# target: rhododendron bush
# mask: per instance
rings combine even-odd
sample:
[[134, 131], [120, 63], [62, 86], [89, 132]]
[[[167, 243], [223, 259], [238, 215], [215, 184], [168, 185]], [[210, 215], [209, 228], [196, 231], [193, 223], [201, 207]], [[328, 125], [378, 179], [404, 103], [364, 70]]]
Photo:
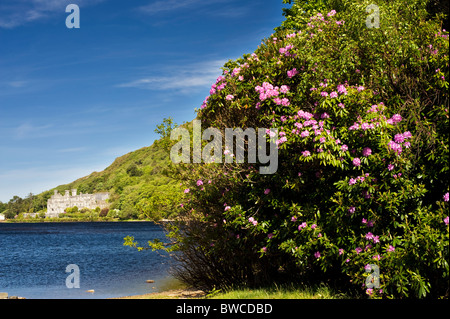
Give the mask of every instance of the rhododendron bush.
[[[203, 127], [232, 128], [277, 128], [276, 143], [278, 150], [278, 171], [270, 175], [259, 174], [259, 164], [185, 164], [184, 169], [185, 189], [180, 222], [171, 225], [172, 251], [178, 250], [180, 265], [178, 276], [187, 282], [208, 289], [238, 285], [262, 285], [274, 282], [315, 283], [323, 281], [338, 289], [349, 290], [372, 297], [436, 297], [448, 295], [449, 272], [448, 261], [448, 129], [448, 32], [443, 31], [438, 19], [425, 20], [426, 12], [421, 1], [377, 1], [380, 8], [380, 28], [366, 28], [367, 1], [340, 1], [342, 8], [329, 6], [319, 10], [299, 11], [300, 2], [293, 5], [286, 23], [267, 39], [252, 53], [227, 63], [198, 112]], [[379, 285], [367, 279], [371, 274], [371, 264], [379, 267]], [[153, 248], [162, 248], [162, 243], [152, 242]], [[233, 150], [227, 150], [223, 156], [232, 156]]]

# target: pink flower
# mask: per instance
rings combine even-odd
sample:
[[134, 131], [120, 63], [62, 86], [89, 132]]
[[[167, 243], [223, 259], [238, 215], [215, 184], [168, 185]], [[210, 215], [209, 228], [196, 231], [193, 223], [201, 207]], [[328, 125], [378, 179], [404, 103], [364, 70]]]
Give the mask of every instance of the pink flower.
[[266, 195], [270, 193], [270, 189], [265, 189], [264, 194], [266, 194]]
[[361, 164], [361, 162], [359, 158], [354, 158], [353, 160], [353, 164], [354, 166], [359, 167]]
[[394, 151], [399, 155], [402, 153], [402, 146], [399, 144], [391, 140], [388, 144], [389, 148]]
[[267, 250], [267, 248], [266, 247], [262, 247], [261, 251], [265, 253]]
[[302, 224], [298, 226], [298, 230], [302, 230], [302, 229], [307, 227], [307, 223], [305, 222], [302, 223]]
[[345, 144], [343, 145], [342, 145], [340, 149], [342, 150], [340, 151], [346, 152], [348, 150], [348, 146]]
[[190, 191], [189, 187], [188, 189], [186, 189], [185, 188], [184, 193], [189, 193]]
[[398, 114], [396, 114], [392, 116], [391, 119], [392, 120], [394, 124], [399, 122], [402, 121], [402, 117]]
[[[325, 119], [330, 118], [330, 117], [325, 111], [322, 115], [321, 113], [321, 119]], [[323, 121], [321, 121], [322, 123], [322, 127], [323, 125]]]
[[356, 184], [357, 180], [356, 182], [356, 179], [352, 178], [350, 178], [349, 183], [349, 185], [353, 185]]
[[400, 143], [404, 142], [405, 138], [404, 138], [403, 134], [397, 134], [394, 136], [394, 140], [396, 143]]
[[337, 13], [336, 12], [335, 10], [331, 10], [327, 15], [329, 17], [333, 16]]
[[288, 86], [284, 85], [283, 84], [280, 88], [280, 92], [282, 93], [286, 93], [289, 92], [289, 88], [290, 89]]
[[444, 194], [443, 198], [445, 202], [448, 202], [449, 200], [449, 192], [445, 193], [447, 194]]
[[380, 241], [379, 240], [379, 236], [378, 235], [373, 237], [373, 242], [375, 243], [379, 243]]
[[299, 73], [296, 68], [293, 69], [289, 71], [287, 71], [287, 74], [289, 78], [291, 78], [298, 74]]
[[339, 249], [339, 255], [342, 255], [344, 253], [344, 249]]
[[282, 137], [276, 141], [276, 144], [279, 145], [283, 143], [287, 142], [287, 138], [284, 136]]
[[358, 246], [355, 250], [357, 254], [361, 253], [363, 250], [363, 249], [359, 247]]
[[320, 252], [318, 251], [314, 253], [314, 257], [317, 258], [317, 259], [321, 257]]
[[449, 216], [445, 216], [447, 217], [443, 219], [445, 220], [443, 220], [446, 225], [450, 224], [449, 223]]
[[320, 143], [325, 143], [326, 139], [325, 137], [321, 137], [320, 139]]
[[324, 91], [320, 93], [322, 95], [320, 96], [327, 97], [328, 95], [328, 93]]
[[315, 229], [317, 226], [318, 225], [315, 224], [311, 225], [311, 229]]
[[297, 217], [293, 216], [291, 219], [292, 223], [293, 222], [297, 221]]
[[374, 237], [374, 235], [370, 232], [368, 232], [365, 236], [366, 240], [372, 240]]
[[198, 180], [196, 184], [198, 185], [196, 186], [200, 186], [204, 184], [203, 183], [202, 180]]
[[297, 115], [301, 118], [308, 120], [312, 118], [313, 116], [314, 115], [308, 112], [304, 112], [303, 110], [301, 110], [297, 112]]
[[352, 214], [355, 212], [356, 208], [352, 206], [347, 210]]
[[266, 134], [267, 134], [271, 137], [273, 137], [277, 134], [275, 132], [269, 129], [266, 129]]
[[289, 99], [285, 98], [284, 98], [281, 100], [281, 104], [284, 106], [289, 106], [290, 104], [290, 103]]
[[259, 223], [252, 217], [251, 217], [247, 220], [255, 226]]
[[338, 97], [338, 93], [334, 91], [330, 93], [330, 98], [337, 98]]
[[372, 154], [372, 150], [368, 147], [367, 147], [363, 149], [362, 154], [363, 156], [367, 157], [371, 155]]
[[344, 85], [341, 84], [337, 86], [338, 93], [343, 94], [347, 94], [347, 91]]
[[395, 249], [392, 245], [388, 245], [390, 246], [385, 250], [388, 252], [394, 252], [395, 250]]
[[230, 206], [226, 206], [224, 210], [225, 211], [227, 211], [231, 209], [231, 207]]
[[391, 171], [394, 169], [394, 165], [393, 164], [389, 164], [388, 166], [388, 170]]
[[273, 233], [269, 233], [267, 237], [270, 239], [273, 238]]
[[412, 135], [410, 131], [407, 131], [402, 134], [404, 139], [408, 139], [412, 137]]
[[357, 88], [358, 92], [360, 92], [364, 90], [365, 88], [362, 86], [358, 86]]
[[306, 150], [302, 152], [302, 154], [304, 157], [308, 157], [312, 154], [307, 150]]

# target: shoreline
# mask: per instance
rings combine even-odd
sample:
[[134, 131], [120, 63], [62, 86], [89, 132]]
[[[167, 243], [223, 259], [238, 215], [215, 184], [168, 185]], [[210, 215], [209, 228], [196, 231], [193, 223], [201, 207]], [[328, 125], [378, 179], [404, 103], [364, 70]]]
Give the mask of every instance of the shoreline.
[[158, 221], [148, 220], [132, 220], [134, 219], [126, 220], [120, 220], [116, 219], [112, 220], [75, 220], [77, 219], [71, 220], [67, 219], [53, 220], [47, 220], [43, 219], [41, 220], [0, 220], [0, 223], [9, 223], [13, 224], [28, 223], [76, 223], [74, 222], [81, 223], [92, 223], [115, 222], [151, 222], [156, 224], [161, 223], [173, 222], [177, 220], [169, 219], [163, 219]]
[[124, 296], [112, 298], [106, 298], [109, 299], [202, 299], [206, 296], [205, 292], [201, 290], [189, 289], [174, 289], [166, 291], [150, 293], [138, 295]]

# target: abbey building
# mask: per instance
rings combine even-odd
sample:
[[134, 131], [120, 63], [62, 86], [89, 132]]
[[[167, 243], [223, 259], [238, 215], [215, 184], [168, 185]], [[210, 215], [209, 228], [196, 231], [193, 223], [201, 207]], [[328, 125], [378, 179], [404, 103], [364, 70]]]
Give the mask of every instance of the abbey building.
[[56, 189], [54, 194], [47, 202], [47, 210], [46, 217], [57, 217], [64, 212], [66, 208], [77, 206], [79, 209], [86, 208], [91, 209], [95, 209], [96, 207], [103, 208], [109, 207], [107, 200], [109, 197], [109, 193], [106, 192], [93, 194], [83, 194], [81, 193], [77, 195], [77, 190], [73, 189], [71, 195], [67, 189], [64, 196], [60, 194]]

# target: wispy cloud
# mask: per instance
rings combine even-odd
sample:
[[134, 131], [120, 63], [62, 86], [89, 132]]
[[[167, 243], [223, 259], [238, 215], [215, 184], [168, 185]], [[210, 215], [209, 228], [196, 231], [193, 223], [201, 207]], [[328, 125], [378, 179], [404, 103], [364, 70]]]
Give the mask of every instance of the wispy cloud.
[[32, 138], [46, 136], [49, 134], [49, 130], [52, 126], [51, 124], [43, 125], [40, 126], [32, 124], [28, 122], [19, 125], [15, 130], [15, 137], [19, 139]]
[[85, 147], [74, 147], [72, 148], [68, 148], [60, 149], [55, 152], [59, 153], [76, 153], [85, 151], [88, 149]]
[[160, 0], [162, 1], [157, 1], [144, 6], [137, 8], [142, 12], [151, 15], [160, 13], [166, 11], [171, 11], [179, 9], [193, 6], [205, 2], [202, 0]]
[[[69, 4], [75, 2], [72, 0], [31, 0], [27, 1], [19, 0], [2, 0], [0, 7], [0, 28], [4, 28], [8, 29], [13, 28], [39, 20], [48, 18], [53, 16], [57, 13], [65, 14], [65, 7]], [[77, 0], [75, 3], [81, 7], [82, 6], [93, 5], [104, 1], [106, 0]]]
[[20, 88], [25, 87], [28, 83], [28, 81], [8, 81], [10, 82], [6, 82], [6, 85], [13, 88]]
[[205, 87], [210, 86], [222, 72], [220, 69], [227, 60], [218, 60], [220, 59], [203, 62], [199, 62], [181, 66], [173, 66], [169, 69], [163, 70], [157, 75], [151, 75], [143, 77], [124, 83], [117, 85], [117, 87], [131, 87], [152, 90], [178, 90], [182, 93], [186, 93], [190, 89]]
[[[238, 12], [239, 10], [232, 12], [225, 9], [226, 12], [224, 12], [224, 6], [230, 5], [231, 0], [210, 0], [206, 1], [202, 0], [160, 0], [158, 1], [154, 1], [149, 4], [142, 6], [138, 7], [137, 10], [145, 14], [150, 15], [155, 15], [160, 14], [166, 12], [172, 12], [178, 10], [184, 10], [188, 9], [206, 13], [222, 15], [228, 16], [232, 16]], [[234, 8], [238, 2], [241, 7], [245, 2], [239, 1], [232, 4]], [[210, 10], [211, 7], [218, 4], [221, 6], [214, 10]]]

